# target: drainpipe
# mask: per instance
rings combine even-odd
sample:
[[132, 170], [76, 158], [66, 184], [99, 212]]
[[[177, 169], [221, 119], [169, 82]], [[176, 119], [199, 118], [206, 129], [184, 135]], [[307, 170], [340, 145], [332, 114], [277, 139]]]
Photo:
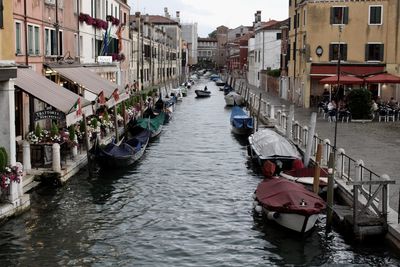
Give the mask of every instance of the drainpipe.
[[28, 33], [27, 20], [27, 0], [24, 0], [24, 24], [25, 32], [24, 30], [25, 40], [25, 65], [29, 66], [28, 65], [29, 61], [28, 54], [28, 36], [27, 31]]
[[78, 58], [78, 62], [80, 65], [80, 55], [81, 57], [80, 52], [81, 54], [80, 47], [80, 24], [79, 20], [80, 8], [80, 0], [76, 0], [77, 2], [77, 22], [78, 20], [77, 29], [78, 33], [77, 36], [78, 56], [77, 54]]
[[57, 61], [58, 60], [59, 52], [58, 45], [59, 47], [59, 29], [58, 12], [58, 0], [55, 0], [55, 21], [55, 32], [56, 36], [55, 41], [55, 49], [57, 57]]

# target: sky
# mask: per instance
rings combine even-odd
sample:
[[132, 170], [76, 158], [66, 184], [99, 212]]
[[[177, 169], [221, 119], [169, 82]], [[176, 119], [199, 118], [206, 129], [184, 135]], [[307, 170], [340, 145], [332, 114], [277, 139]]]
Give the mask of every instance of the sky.
[[176, 11], [180, 11], [181, 23], [198, 23], [198, 33], [199, 37], [205, 37], [219, 26], [223, 25], [229, 28], [235, 28], [241, 25], [247, 26], [251, 26], [254, 19], [254, 14], [257, 10], [261, 11], [262, 22], [271, 19], [278, 20], [285, 20], [288, 16], [288, 0], [127, 0], [131, 7], [131, 15], [140, 10], [141, 14], [158, 15], [164, 15], [164, 7], [168, 7], [169, 14], [174, 18], [176, 15]]

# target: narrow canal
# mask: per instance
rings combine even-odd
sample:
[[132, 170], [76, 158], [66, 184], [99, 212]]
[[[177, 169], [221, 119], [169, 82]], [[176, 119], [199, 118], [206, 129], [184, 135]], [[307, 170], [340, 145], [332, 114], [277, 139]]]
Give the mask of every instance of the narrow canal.
[[325, 236], [324, 217], [311, 234], [304, 237], [296, 236], [272, 224], [266, 224], [252, 215], [252, 194], [261, 178], [248, 161], [245, 144], [230, 133], [229, 118], [230, 110], [226, 108], [222, 93], [210, 81], [207, 85], [212, 94], [211, 98], [195, 99], [193, 90], [204, 88], [204, 82], [195, 85], [183, 102], [178, 104], [173, 119], [164, 129], [160, 138], [151, 144], [140, 162], [128, 169], [109, 172], [100, 172], [95, 178], [88, 178], [86, 172], [76, 175], [62, 188], [40, 188], [33, 193], [31, 210], [19, 217], [13, 219], [0, 227], [0, 266], [260, 266], [345, 264], [362, 264], [374, 266], [398, 266], [400, 262], [395, 253], [382, 240], [378, 244], [356, 245], [335, 232]]

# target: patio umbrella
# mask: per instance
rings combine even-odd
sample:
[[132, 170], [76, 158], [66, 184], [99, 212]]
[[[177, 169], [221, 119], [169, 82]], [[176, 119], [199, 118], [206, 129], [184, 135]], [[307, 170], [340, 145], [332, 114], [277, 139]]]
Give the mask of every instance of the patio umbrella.
[[400, 77], [387, 73], [383, 73], [375, 75], [374, 75], [367, 78], [364, 80], [368, 83], [400, 83]]
[[[360, 78], [353, 76], [344, 75], [340, 75], [339, 78], [339, 83], [342, 84], [346, 85], [351, 84], [363, 84], [364, 80]], [[333, 84], [333, 85], [338, 83], [338, 76], [336, 75], [334, 76], [332, 76], [321, 79], [319, 82], [325, 84]]]

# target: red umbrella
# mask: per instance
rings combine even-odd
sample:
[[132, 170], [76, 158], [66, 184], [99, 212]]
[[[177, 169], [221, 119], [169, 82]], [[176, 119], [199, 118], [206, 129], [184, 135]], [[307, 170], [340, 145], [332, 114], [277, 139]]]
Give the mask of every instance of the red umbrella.
[[367, 78], [364, 80], [368, 83], [400, 83], [400, 77], [387, 73], [383, 73], [375, 75], [374, 75]]
[[[364, 80], [360, 78], [353, 76], [344, 75], [340, 75], [339, 78], [340, 78], [339, 81], [340, 84], [363, 84]], [[319, 82], [323, 84], [338, 84], [338, 76], [336, 75], [334, 76], [332, 76], [321, 79]]]

